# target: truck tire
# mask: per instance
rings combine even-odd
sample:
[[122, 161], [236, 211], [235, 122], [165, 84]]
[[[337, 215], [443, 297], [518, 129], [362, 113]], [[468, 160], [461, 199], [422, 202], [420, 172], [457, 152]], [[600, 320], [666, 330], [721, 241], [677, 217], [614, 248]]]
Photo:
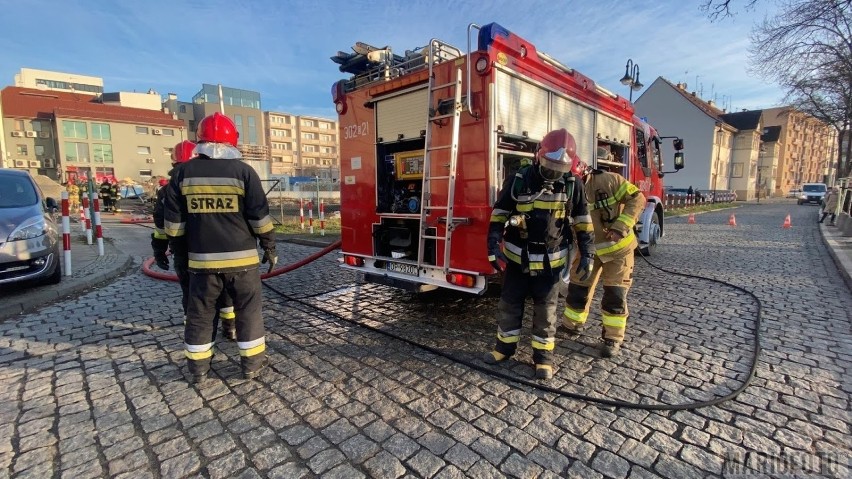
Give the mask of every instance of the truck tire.
[[[656, 234], [652, 234], [649, 238], [649, 243], [647, 246], [639, 248], [640, 253], [645, 256], [651, 256], [655, 253], [657, 245], [658, 236]], [[659, 231], [660, 227], [660, 223], [658, 213], [655, 211], [652, 216], [651, 223], [653, 231]]]

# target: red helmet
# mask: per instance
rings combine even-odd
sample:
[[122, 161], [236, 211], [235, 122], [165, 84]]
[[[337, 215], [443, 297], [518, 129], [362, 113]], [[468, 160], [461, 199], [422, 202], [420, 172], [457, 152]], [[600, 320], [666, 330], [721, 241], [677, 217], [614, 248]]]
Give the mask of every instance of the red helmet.
[[198, 124], [196, 137], [199, 143], [203, 142], [224, 143], [236, 147], [239, 135], [236, 126], [232, 120], [219, 112], [215, 113], [206, 117]]
[[196, 145], [193, 141], [185, 140], [175, 145], [172, 152], [172, 163], [183, 163], [188, 161], [195, 156], [194, 152]]
[[169, 181], [168, 179], [162, 178], [158, 181], [159, 186], [161, 186], [162, 187], [167, 185]]
[[541, 167], [561, 173], [568, 173], [573, 171], [578, 168], [581, 161], [576, 153], [576, 143], [574, 137], [564, 128], [549, 132], [545, 135], [540, 144], [536, 156]]

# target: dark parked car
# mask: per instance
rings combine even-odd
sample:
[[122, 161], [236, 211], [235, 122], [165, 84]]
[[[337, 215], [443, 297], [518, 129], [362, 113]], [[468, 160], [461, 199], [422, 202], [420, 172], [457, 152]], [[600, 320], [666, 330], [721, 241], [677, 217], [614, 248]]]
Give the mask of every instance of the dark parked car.
[[60, 283], [62, 275], [60, 261], [60, 235], [53, 218], [53, 214], [57, 209], [56, 199], [45, 198], [29, 173], [25, 171], [6, 169], [0, 169], [0, 285], [16, 282], [34, 280], [52, 284]]

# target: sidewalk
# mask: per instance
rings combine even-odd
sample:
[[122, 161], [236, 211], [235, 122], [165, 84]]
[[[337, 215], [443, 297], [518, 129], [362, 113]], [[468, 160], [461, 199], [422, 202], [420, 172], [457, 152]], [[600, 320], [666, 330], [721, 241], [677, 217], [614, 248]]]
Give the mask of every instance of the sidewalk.
[[844, 237], [837, 227], [827, 225], [828, 221], [819, 225], [820, 230], [823, 240], [827, 247], [842, 276], [850, 290], [852, 290], [852, 237]]

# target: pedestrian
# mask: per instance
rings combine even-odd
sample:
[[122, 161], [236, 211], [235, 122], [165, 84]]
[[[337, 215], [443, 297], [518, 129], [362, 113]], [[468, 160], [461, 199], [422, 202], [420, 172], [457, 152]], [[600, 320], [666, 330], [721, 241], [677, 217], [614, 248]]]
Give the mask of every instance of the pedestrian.
[[554, 370], [553, 352], [557, 325], [558, 285], [561, 276], [567, 277], [567, 264], [575, 238], [579, 248], [578, 273], [582, 278], [591, 274], [593, 261], [592, 226], [589, 216], [582, 183], [573, 172], [580, 164], [573, 136], [565, 128], [550, 132], [543, 138], [532, 165], [522, 167], [512, 178], [507, 180], [492, 211], [487, 243], [488, 259], [495, 269], [504, 273], [501, 297], [498, 306], [497, 339], [493, 350], [485, 354], [483, 360], [489, 364], [503, 363], [515, 353], [520, 337], [526, 297], [533, 298], [532, 347], [536, 378], [546, 380], [552, 378]]
[[579, 274], [572, 274], [568, 288], [563, 323], [570, 333], [578, 334], [586, 323], [594, 291], [599, 278], [603, 277], [603, 296], [601, 302], [602, 328], [601, 353], [604, 358], [617, 355], [624, 339], [628, 314], [627, 295], [631, 284], [634, 264], [634, 250], [638, 244], [633, 229], [638, 217], [645, 207], [646, 199], [639, 189], [619, 174], [606, 170], [612, 168], [620, 171], [625, 165], [614, 160], [605, 147], [599, 147], [597, 153], [597, 166], [587, 177], [585, 183], [585, 192], [594, 229], [595, 257], [592, 274], [582, 278]]
[[692, 185], [690, 185], [687, 190], [687, 192], [686, 192], [688, 197], [692, 197], [695, 193], [694, 189], [693, 189]]
[[837, 209], [839, 201], [839, 189], [836, 187], [832, 187], [826, 194], [823, 201], [824, 205], [821, 217], [818, 223], [823, 223], [824, 219], [829, 215], [831, 215], [829, 226], [835, 226], [835, 222], [837, 214]]
[[[199, 384], [205, 382], [212, 360], [214, 322], [216, 301], [223, 289], [231, 296], [236, 317], [237, 344], [240, 351], [243, 376], [247, 380], [257, 377], [267, 364], [262, 308], [261, 280], [258, 271], [260, 263], [268, 263], [270, 272], [278, 261], [267, 199], [257, 174], [252, 167], [241, 161], [241, 154], [237, 148], [238, 132], [232, 119], [217, 112], [202, 119], [197, 128], [196, 158], [177, 168], [166, 189], [164, 208], [164, 228], [174, 255], [187, 263], [175, 266], [189, 270], [189, 294], [184, 339], [188, 368], [194, 383]], [[257, 247], [258, 239], [264, 252], [262, 262], [258, 257]]]
[[[165, 178], [160, 178], [154, 207], [153, 218], [155, 227], [151, 241], [155, 262], [160, 269], [168, 271], [170, 266], [167, 253], [169, 246], [168, 238], [164, 230], [164, 200], [169, 181]], [[223, 289], [217, 301], [218, 319], [221, 324], [222, 336], [232, 341], [236, 341], [235, 316], [233, 309], [233, 302], [225, 289]], [[173, 176], [178, 167], [195, 157], [195, 143], [186, 140], [176, 144], [172, 151], [172, 170], [168, 171], [169, 176]], [[182, 266], [187, 263], [186, 258], [180, 257], [175, 259], [175, 270], [182, 293], [182, 305], [185, 322], [189, 293], [189, 272]], [[214, 336], [216, 328], [214, 323]]]
[[76, 215], [79, 211], [80, 205], [80, 191], [78, 186], [72, 181], [68, 181], [66, 185], [66, 189], [69, 195], [69, 205], [72, 215]]

